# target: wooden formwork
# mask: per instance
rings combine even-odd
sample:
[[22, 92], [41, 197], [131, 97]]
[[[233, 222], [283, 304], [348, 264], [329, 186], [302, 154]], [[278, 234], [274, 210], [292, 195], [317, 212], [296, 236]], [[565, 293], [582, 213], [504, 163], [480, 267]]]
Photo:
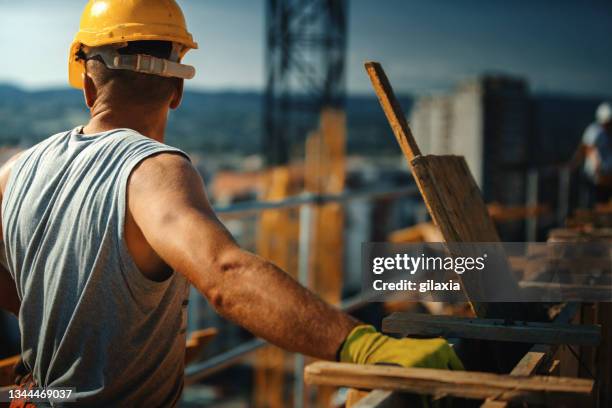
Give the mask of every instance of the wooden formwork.
[[[556, 406], [574, 406], [577, 400], [591, 395], [594, 383], [591, 379], [544, 376], [535, 376], [536, 373], [552, 374], [558, 366], [552, 357], [560, 344], [575, 342], [592, 345], [600, 340], [600, 327], [596, 325], [585, 326], [569, 325], [580, 306], [576, 304], [565, 304], [550, 324], [543, 321], [546, 316], [540, 304], [516, 303], [482, 303], [470, 301], [477, 284], [466, 274], [461, 276], [463, 289], [478, 319], [444, 318], [446, 319], [396, 315], [386, 319], [383, 328], [392, 328], [402, 334], [462, 337], [463, 348], [468, 351], [462, 356], [468, 372], [392, 367], [373, 367], [335, 363], [317, 363], [306, 368], [305, 379], [312, 384], [331, 385], [375, 389], [366, 395], [351, 391], [351, 403], [355, 407], [375, 407], [392, 406], [403, 398], [397, 391], [429, 395], [438, 398], [449, 396], [480, 399], [486, 407], [503, 407], [512, 402], [532, 403]], [[407, 124], [405, 117], [382, 68], [378, 63], [367, 63], [366, 68], [378, 97], [404, 155], [407, 160], [431, 217], [445, 242], [500, 242], [499, 237], [476, 184], [462, 156], [422, 156]], [[496, 277], [504, 287], [518, 295], [521, 289], [511, 273], [509, 263], [496, 271]], [[483, 367], [482, 360], [491, 360], [487, 370], [505, 374], [475, 372], [474, 367]], [[529, 327], [528, 336], [524, 327]], [[414, 324], [417, 319], [421, 325]]]
[[[340, 305], [343, 279], [344, 211], [342, 203], [326, 203], [311, 207], [311, 231], [309, 239], [308, 279], [307, 286], [324, 300], [332, 305]], [[309, 193], [318, 195], [339, 194], [344, 191], [346, 176], [346, 135], [345, 112], [327, 107], [321, 113], [319, 129], [311, 133], [306, 140], [304, 183], [305, 190]], [[337, 388], [331, 387], [318, 387], [316, 407], [328, 407]]]
[[[257, 234], [257, 253], [274, 263], [297, 279], [297, 258], [296, 253], [299, 234], [299, 225], [297, 209], [287, 209], [283, 210], [268, 210], [261, 212]], [[283, 391], [286, 383], [286, 362], [291, 358], [290, 354], [277, 347], [270, 345], [258, 350], [255, 354], [255, 366], [253, 396], [253, 406], [261, 408], [282, 408], [286, 405]], [[266, 176], [265, 189], [262, 199], [268, 201], [281, 200], [295, 194], [300, 190], [301, 186], [297, 185], [291, 175], [291, 169], [287, 166], [280, 166], [269, 170]]]
[[[319, 128], [309, 134], [306, 140], [304, 167], [297, 184], [287, 165], [271, 170], [265, 184], [264, 200], [280, 200], [301, 192], [302, 188], [307, 192], [315, 195], [338, 194], [344, 190], [346, 175], [345, 155], [346, 141], [345, 112], [328, 108], [321, 112]], [[342, 290], [344, 211], [340, 203], [326, 203], [311, 206], [308, 263], [308, 281], [303, 283], [328, 303], [339, 305]], [[299, 237], [299, 209], [284, 210], [268, 210], [263, 212], [260, 219], [257, 241], [257, 250], [259, 254], [275, 263], [298, 280], [297, 250]], [[255, 372], [254, 406], [271, 408], [288, 406], [284, 394], [288, 363], [293, 357], [275, 346], [268, 346], [257, 352]], [[326, 387], [317, 391], [317, 406], [327, 406], [336, 388]]]

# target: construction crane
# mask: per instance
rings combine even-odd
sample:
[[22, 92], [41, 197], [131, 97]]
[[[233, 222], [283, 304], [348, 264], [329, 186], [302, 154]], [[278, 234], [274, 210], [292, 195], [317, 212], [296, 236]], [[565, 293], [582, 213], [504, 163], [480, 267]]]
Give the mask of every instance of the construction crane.
[[323, 108], [343, 109], [346, 95], [345, 72], [345, 60], [347, 44], [347, 18], [348, 8], [346, 0], [268, 0], [266, 6], [266, 88], [263, 115], [263, 154], [268, 165], [281, 165], [287, 163], [294, 143], [302, 143], [307, 133], [317, 126], [319, 115]]

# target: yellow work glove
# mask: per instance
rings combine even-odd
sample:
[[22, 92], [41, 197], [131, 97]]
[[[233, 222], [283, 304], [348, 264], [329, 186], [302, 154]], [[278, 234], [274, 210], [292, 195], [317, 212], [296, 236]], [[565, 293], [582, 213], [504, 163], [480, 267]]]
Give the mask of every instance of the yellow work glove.
[[440, 338], [428, 339], [397, 339], [378, 333], [373, 326], [361, 325], [354, 328], [347, 337], [340, 351], [340, 362], [363, 364], [393, 364], [407, 367], [436, 368], [458, 370], [464, 370], [463, 364], [445, 339]]

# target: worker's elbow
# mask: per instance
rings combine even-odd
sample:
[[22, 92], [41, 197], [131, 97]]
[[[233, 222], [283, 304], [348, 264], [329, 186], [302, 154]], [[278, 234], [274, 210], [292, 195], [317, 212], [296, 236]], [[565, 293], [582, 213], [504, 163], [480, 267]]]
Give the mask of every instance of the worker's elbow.
[[235, 295], [234, 293], [240, 284], [240, 272], [243, 268], [239, 262], [231, 261], [216, 261], [210, 265], [209, 275], [209, 279], [206, 285], [202, 288], [202, 292], [212, 307], [219, 313], [223, 315], [228, 315], [234, 305]]
[[214, 287], [216, 288], [209, 289], [205, 295], [209, 303], [213, 308], [216, 312], [222, 315], [227, 315], [228, 304], [226, 301], [226, 297], [225, 292], [222, 288], [218, 287]]

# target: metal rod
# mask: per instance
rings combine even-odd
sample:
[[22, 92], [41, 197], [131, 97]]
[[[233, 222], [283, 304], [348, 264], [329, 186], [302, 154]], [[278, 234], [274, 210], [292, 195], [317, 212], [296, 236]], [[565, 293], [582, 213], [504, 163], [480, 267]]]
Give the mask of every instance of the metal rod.
[[222, 216], [231, 215], [241, 215], [252, 214], [271, 209], [284, 209], [298, 207], [307, 204], [313, 204], [317, 205], [334, 202], [344, 202], [361, 199], [373, 199], [390, 198], [414, 195], [418, 193], [418, 188], [414, 185], [406, 187], [390, 188], [377, 188], [346, 192], [334, 195], [320, 195], [307, 193], [281, 200], [275, 201], [256, 201], [236, 203], [225, 206], [215, 206], [214, 209], [216, 213]]
[[202, 362], [193, 364], [187, 367], [185, 371], [185, 384], [187, 385], [195, 383], [232, 365], [243, 359], [247, 355], [267, 344], [266, 340], [256, 338], [238, 346]]

